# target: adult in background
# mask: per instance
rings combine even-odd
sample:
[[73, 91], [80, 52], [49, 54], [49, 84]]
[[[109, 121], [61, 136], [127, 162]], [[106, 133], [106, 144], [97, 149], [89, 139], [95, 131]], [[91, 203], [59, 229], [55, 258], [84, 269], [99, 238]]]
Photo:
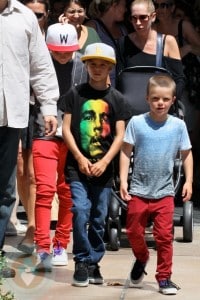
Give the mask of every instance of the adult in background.
[[[16, 166], [20, 133], [20, 129], [27, 127], [29, 115], [30, 83], [36, 96], [41, 105], [41, 110], [44, 117], [45, 127], [45, 134], [48, 136], [54, 135], [56, 131], [57, 125], [56, 114], [57, 116], [57, 101], [59, 94], [57, 79], [53, 65], [47, 48], [36, 18], [33, 12], [16, 0], [1, 0], [0, 5], [1, 30], [0, 49], [0, 146], [0, 249], [3, 249], [6, 228], [13, 207], [16, 199], [15, 191], [16, 173]], [[0, 275], [7, 278], [15, 276], [15, 269], [3, 268]]]
[[[156, 17], [155, 8], [152, 0], [135, 0], [131, 2], [129, 12], [130, 16], [130, 20], [133, 26], [135, 31], [126, 36], [119, 41], [121, 52], [120, 56], [123, 61], [119, 63], [121, 64], [120, 68], [139, 66], [156, 66], [156, 62], [157, 40], [158, 36], [157, 31], [152, 25], [154, 24]], [[182, 66], [181, 59], [178, 46], [176, 41], [174, 37], [170, 35], [163, 35], [162, 60], [162, 64], [161, 66], [168, 70], [172, 75], [176, 83], [177, 87], [177, 99], [181, 99], [181, 97], [184, 85], [184, 78]]]
[[[124, 24], [124, 17], [126, 9], [126, 0], [104, 0], [100, 1], [94, 0], [90, 4], [88, 12], [90, 20], [86, 22], [86, 26], [90, 26], [96, 30], [102, 42], [107, 44], [114, 48], [117, 60], [118, 60], [118, 49], [117, 40], [121, 37], [127, 34], [127, 30]], [[112, 86], [115, 86], [116, 72], [115, 66], [110, 73], [110, 79]]]
[[72, 25], [76, 28], [78, 36], [79, 46], [80, 47], [79, 52], [82, 54], [84, 54], [85, 49], [89, 44], [93, 43], [100, 42], [100, 39], [96, 31], [92, 28], [84, 25], [84, 23], [87, 17], [86, 16], [86, 5], [85, 1], [81, 0], [66, 0], [65, 5], [64, 13], [59, 17], [59, 21], [63, 23], [68, 23]]
[[[36, 188], [34, 172], [33, 166], [32, 147], [33, 130], [34, 114], [34, 109], [35, 99], [34, 94], [35, 93], [31, 92], [30, 101], [30, 110], [28, 127], [22, 129], [21, 131], [17, 162], [17, 189], [19, 197], [18, 197], [23, 205], [27, 216], [27, 222], [28, 220], [27, 229], [25, 235], [17, 247], [17, 249], [27, 254], [32, 254], [34, 250], [35, 246], [34, 241], [35, 219], [35, 208]], [[44, 38], [47, 27], [47, 23], [49, 10], [49, 0], [23, 0], [22, 3], [32, 10], [36, 16], [39, 25]], [[13, 210], [12, 215], [17, 213], [17, 201]]]

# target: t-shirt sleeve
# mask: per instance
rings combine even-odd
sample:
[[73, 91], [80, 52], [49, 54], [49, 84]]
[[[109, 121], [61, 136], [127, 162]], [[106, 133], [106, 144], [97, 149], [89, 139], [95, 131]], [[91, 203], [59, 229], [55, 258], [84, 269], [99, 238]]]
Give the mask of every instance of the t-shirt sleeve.
[[65, 113], [72, 113], [73, 107], [74, 97], [74, 93], [73, 88], [70, 88], [62, 97], [61, 95], [60, 102], [60, 109]]
[[123, 141], [129, 144], [134, 145], [135, 145], [135, 138], [134, 123], [134, 117], [132, 117], [128, 123], [126, 128], [124, 137]]
[[116, 121], [122, 120], [126, 121], [130, 119], [132, 116], [131, 112], [131, 108], [129, 104], [129, 103], [126, 102], [125, 98], [119, 91], [115, 90], [114, 92], [114, 96], [116, 100], [115, 103], [115, 117]]
[[184, 121], [182, 121], [182, 131], [180, 145], [180, 150], [185, 151], [183, 150], [188, 150], [192, 148], [188, 132], [186, 125]]

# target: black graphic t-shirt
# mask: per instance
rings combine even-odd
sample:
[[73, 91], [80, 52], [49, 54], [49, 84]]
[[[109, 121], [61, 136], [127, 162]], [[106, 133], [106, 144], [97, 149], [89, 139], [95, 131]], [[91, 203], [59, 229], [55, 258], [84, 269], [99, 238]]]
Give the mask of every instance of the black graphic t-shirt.
[[[102, 158], [109, 149], [113, 141], [115, 134], [115, 129], [116, 121], [123, 120], [127, 120], [130, 116], [128, 106], [126, 105], [122, 94], [115, 89], [111, 87], [105, 90], [101, 91], [93, 89], [88, 83], [74, 87], [63, 97], [62, 110], [72, 115], [71, 126], [71, 131], [80, 150], [91, 162], [95, 162]], [[66, 166], [66, 173], [68, 181], [75, 180], [89, 180], [94, 184], [108, 186], [112, 184], [113, 170], [112, 162], [100, 177], [86, 177], [86, 175], [80, 173], [77, 163], [71, 154], [68, 154]]]

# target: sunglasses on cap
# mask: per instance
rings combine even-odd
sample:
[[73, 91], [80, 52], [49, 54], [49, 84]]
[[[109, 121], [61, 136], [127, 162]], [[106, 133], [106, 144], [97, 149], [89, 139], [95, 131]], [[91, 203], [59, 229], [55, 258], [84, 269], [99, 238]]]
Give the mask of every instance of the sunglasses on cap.
[[138, 19], [140, 22], [144, 21], [148, 21], [150, 17], [149, 15], [134, 15], [130, 16], [130, 19], [135, 22], [137, 22]]
[[44, 17], [44, 13], [39, 13], [35, 12], [35, 14], [38, 20], [42, 19]]
[[158, 8], [162, 9], [166, 9], [165, 8], [167, 9], [173, 5], [173, 3], [161, 2], [163, 3], [154, 3], [155, 9], [160, 9]]

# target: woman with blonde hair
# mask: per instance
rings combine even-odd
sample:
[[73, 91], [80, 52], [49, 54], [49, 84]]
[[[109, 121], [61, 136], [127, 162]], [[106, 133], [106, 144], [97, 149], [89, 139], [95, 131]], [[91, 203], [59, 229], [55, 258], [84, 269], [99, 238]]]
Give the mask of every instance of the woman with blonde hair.
[[[131, 2], [129, 12], [129, 17], [134, 29], [135, 30], [120, 40], [119, 43], [121, 61], [119, 63], [121, 69], [126, 67], [141, 66], [156, 66], [156, 60], [157, 44], [158, 34], [156, 30], [153, 25], [156, 19], [156, 14], [154, 5], [152, 0], [136, 0]], [[162, 61], [161, 66], [168, 70], [172, 75], [176, 83], [177, 87], [177, 98], [181, 99], [182, 92], [184, 84], [184, 77], [182, 67], [181, 59], [179, 49], [177, 43], [175, 39], [172, 35], [162, 35]]]

